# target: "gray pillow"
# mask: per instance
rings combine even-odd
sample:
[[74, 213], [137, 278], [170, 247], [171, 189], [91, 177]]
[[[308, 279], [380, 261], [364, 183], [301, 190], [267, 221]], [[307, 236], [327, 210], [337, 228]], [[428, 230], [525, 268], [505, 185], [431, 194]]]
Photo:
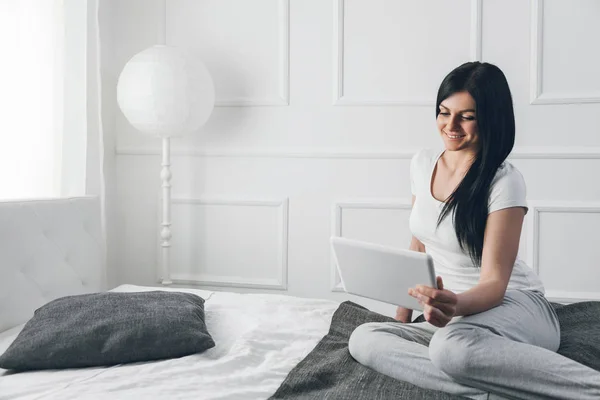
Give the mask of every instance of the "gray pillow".
[[150, 292], [122, 293], [105, 292], [59, 298], [39, 308], [4, 354], [0, 358], [0, 368], [16, 370], [57, 369], [109, 365], [180, 357], [207, 350], [215, 344], [205, 325], [204, 300], [193, 294], [178, 292], [154, 291]]
[[585, 301], [562, 306], [553, 304], [556, 310], [561, 326], [561, 339], [560, 346], [558, 353], [596, 370], [600, 371], [600, 301]]

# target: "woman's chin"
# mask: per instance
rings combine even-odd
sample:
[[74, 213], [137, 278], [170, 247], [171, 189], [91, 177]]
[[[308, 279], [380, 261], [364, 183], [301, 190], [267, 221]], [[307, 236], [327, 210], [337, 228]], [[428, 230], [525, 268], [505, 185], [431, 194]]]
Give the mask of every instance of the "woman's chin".
[[463, 141], [451, 140], [446, 139], [445, 141], [444, 139], [444, 144], [447, 150], [457, 150], [462, 148], [463, 147]]
[[459, 141], [448, 141], [444, 140], [445, 149], [448, 151], [460, 151], [469, 149], [469, 145], [468, 144], [463, 142], [464, 141], [457, 142]]

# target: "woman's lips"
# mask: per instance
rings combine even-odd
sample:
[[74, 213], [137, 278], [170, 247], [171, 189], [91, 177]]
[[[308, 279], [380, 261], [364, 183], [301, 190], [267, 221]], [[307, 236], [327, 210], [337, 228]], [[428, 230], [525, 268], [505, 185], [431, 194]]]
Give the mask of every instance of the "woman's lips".
[[449, 139], [454, 140], [458, 140], [462, 138], [467, 135], [456, 135], [450, 134], [446, 132], [444, 132]]

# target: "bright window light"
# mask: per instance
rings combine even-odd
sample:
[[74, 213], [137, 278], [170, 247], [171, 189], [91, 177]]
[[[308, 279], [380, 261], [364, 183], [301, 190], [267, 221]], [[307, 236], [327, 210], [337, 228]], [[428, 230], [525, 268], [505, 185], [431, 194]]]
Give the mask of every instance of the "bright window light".
[[14, 198], [53, 197], [60, 195], [61, 160], [63, 115], [63, 45], [62, 0], [1, 0], [0, 5], [0, 47], [2, 54], [0, 65], [0, 152], [0, 199]]

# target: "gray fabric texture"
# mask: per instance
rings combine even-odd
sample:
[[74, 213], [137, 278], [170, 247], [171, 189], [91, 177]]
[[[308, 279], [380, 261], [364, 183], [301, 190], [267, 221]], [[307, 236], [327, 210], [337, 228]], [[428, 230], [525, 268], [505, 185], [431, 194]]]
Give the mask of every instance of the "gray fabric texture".
[[[341, 304], [334, 314], [329, 332], [318, 344], [312, 352], [291, 371], [271, 399], [355, 399], [359, 400], [396, 399], [457, 399], [462, 398], [437, 391], [427, 390], [386, 376], [361, 365], [352, 358], [348, 350], [348, 339], [356, 327], [366, 322], [393, 322], [393, 319], [370, 311], [354, 303], [348, 301]], [[566, 305], [552, 304], [556, 311], [561, 328], [561, 340], [558, 353], [570, 358], [580, 363], [600, 371], [600, 302], [583, 302]], [[425, 321], [421, 315], [413, 322], [417, 323]]]
[[53, 301], [38, 309], [12, 344], [0, 358], [0, 367], [5, 369], [20, 370], [55, 369], [111, 365], [179, 357], [201, 352], [216, 345], [205, 326], [204, 300], [196, 295], [180, 292], [150, 291], [152, 292], [120, 293], [107, 292], [64, 297]]
[[561, 327], [561, 339], [558, 353], [563, 355], [600, 372], [600, 301], [588, 301], [570, 304], [565, 306], [553, 304], [559, 319]]
[[334, 399], [345, 400], [349, 399], [358, 400], [399, 399], [424, 400], [441, 400], [462, 399], [462, 397], [450, 395], [442, 392], [424, 389], [408, 383], [388, 377], [358, 363], [351, 356], [348, 350], [348, 339], [355, 328], [366, 322], [393, 322], [393, 319], [370, 311], [359, 305], [346, 301], [340, 305], [333, 315], [329, 332], [317, 345], [314, 350], [290, 372], [271, 399], [334, 400]]

